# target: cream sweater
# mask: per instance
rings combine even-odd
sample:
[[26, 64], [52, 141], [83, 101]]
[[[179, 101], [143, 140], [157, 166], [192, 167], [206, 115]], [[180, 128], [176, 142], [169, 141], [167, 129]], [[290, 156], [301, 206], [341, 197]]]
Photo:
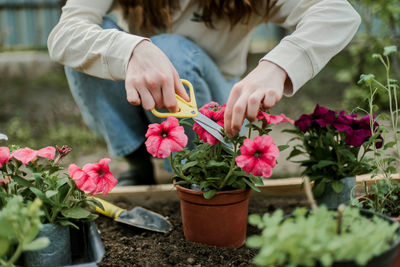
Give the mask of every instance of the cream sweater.
[[[250, 30], [262, 23], [271, 22], [293, 31], [290, 35], [285, 37], [277, 46], [266, 54], [261, 60], [268, 60], [275, 63], [286, 71], [291, 82], [292, 88], [285, 88], [285, 95], [290, 96], [321, 70], [331, 58], [347, 45], [357, 30], [360, 23], [360, 17], [348, 2], [344, 0], [278, 0], [267, 20], [254, 15], [249, 28], [245, 25], [237, 25], [231, 30], [228, 22], [222, 21], [216, 24], [216, 29], [207, 28], [204, 23], [191, 20], [194, 12], [199, 11], [195, 0], [181, 0], [181, 9], [173, 15], [173, 24], [172, 33], [189, 38], [206, 52], [215, 62], [223, 74], [228, 78], [242, 75], [246, 68], [246, 58], [250, 37]], [[100, 26], [105, 15], [110, 12], [117, 16], [119, 26], [127, 32], [127, 25], [122, 17], [120, 7], [113, 4], [113, 0], [68, 0], [62, 11], [60, 20], [51, 33], [48, 40], [48, 48], [52, 59], [77, 70], [101, 78], [116, 80], [124, 80], [129, 59], [137, 44], [141, 42], [145, 37], [113, 29], [103, 30]]]

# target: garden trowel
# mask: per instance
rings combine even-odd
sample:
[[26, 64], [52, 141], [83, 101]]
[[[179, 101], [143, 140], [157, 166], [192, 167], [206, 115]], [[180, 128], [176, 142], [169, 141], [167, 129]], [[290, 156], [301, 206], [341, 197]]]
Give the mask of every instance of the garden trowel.
[[134, 226], [140, 228], [153, 231], [165, 233], [169, 232], [172, 228], [172, 226], [168, 220], [164, 217], [159, 214], [146, 209], [142, 207], [138, 206], [130, 210], [123, 209], [116, 206], [102, 199], [94, 197], [93, 198], [98, 201], [103, 205], [104, 209], [96, 208], [96, 212], [111, 218], [118, 222]]

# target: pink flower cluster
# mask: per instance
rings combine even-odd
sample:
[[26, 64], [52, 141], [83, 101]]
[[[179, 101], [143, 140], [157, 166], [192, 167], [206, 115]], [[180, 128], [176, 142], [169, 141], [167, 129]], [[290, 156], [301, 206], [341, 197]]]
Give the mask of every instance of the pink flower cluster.
[[29, 163], [34, 161], [39, 157], [47, 158], [49, 160], [53, 160], [55, 156], [56, 151], [54, 147], [48, 146], [50, 147], [46, 147], [39, 150], [34, 150], [27, 147], [15, 150], [10, 154], [9, 148], [7, 147], [0, 147], [0, 167], [4, 166], [3, 165], [8, 163], [10, 159], [14, 158], [19, 161], [23, 163], [22, 164], [26, 165]]
[[[245, 139], [243, 144], [240, 149], [242, 155], [236, 156], [236, 162], [238, 166], [248, 173], [252, 173], [255, 176], [271, 177], [272, 173], [272, 169], [276, 164], [276, 159], [279, 155], [278, 147], [273, 142], [272, 136], [259, 136], [253, 140], [249, 139]], [[188, 139], [184, 132], [183, 126], [179, 126], [178, 120], [170, 116], [167, 120], [160, 124], [150, 124], [146, 134], [147, 140], [145, 144], [149, 153], [155, 157], [162, 158], [168, 157], [171, 153], [183, 150], [187, 143]], [[224, 119], [225, 105], [220, 105], [215, 102], [211, 102], [198, 109], [201, 113], [214, 121], [218, 124], [224, 126]], [[264, 126], [271, 124], [277, 124], [285, 122], [293, 123], [295, 122], [283, 114], [277, 115], [272, 115], [260, 110], [256, 118], [262, 122]], [[193, 129], [202, 141], [213, 145], [220, 143], [217, 139], [209, 133], [197, 123], [194, 122]]]
[[69, 174], [76, 184], [78, 188], [83, 191], [87, 192], [91, 195], [101, 193], [105, 195], [115, 187], [117, 183], [117, 179], [115, 179], [114, 175], [110, 172], [109, 167], [109, 162], [112, 161], [108, 158], [103, 158], [97, 163], [91, 163], [84, 165], [82, 169], [75, 164], [71, 164], [68, 169]]

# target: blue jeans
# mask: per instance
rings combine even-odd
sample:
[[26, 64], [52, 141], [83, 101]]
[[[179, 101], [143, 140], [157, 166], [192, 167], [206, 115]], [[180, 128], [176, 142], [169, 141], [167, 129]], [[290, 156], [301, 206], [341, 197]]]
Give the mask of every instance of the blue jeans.
[[[156, 117], [150, 112], [146, 111], [140, 106], [134, 106], [127, 102], [124, 81], [111, 81], [87, 75], [65, 66], [66, 76], [73, 96], [80, 110], [85, 121], [91, 129], [101, 136], [106, 141], [109, 152], [112, 156], [124, 156], [136, 150], [145, 140], [145, 135], [149, 123], [158, 123], [164, 120]], [[239, 79], [226, 80], [210, 57], [195, 44], [184, 37], [170, 34], [163, 34], [150, 37], [151, 41], [165, 53], [176, 69], [180, 77], [191, 81], [195, 90], [197, 103], [199, 107], [211, 101], [215, 101], [221, 104], [226, 103], [232, 86]], [[101, 26], [105, 29], [115, 28], [120, 30], [114, 22], [106, 17]], [[193, 131], [185, 128], [185, 132], [189, 137], [189, 145], [194, 137]]]

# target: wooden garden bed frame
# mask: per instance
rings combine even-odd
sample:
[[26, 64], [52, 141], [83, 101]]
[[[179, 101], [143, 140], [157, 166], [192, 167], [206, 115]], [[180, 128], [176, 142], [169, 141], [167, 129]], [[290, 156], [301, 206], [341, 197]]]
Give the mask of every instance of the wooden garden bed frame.
[[[117, 187], [105, 196], [99, 195], [99, 197], [110, 201], [123, 197], [135, 201], [139, 205], [155, 201], [161, 201], [178, 200], [173, 184], [160, 184], [158, 185], [144, 186], [131, 186]], [[262, 193], [271, 196], [297, 196], [305, 194], [301, 186], [303, 178], [295, 177], [297, 178], [271, 179], [264, 179], [264, 186], [259, 187]], [[373, 184], [376, 180], [383, 179], [381, 178], [370, 179], [371, 175], [364, 175], [360, 176], [357, 176], [357, 184], [363, 184], [365, 181], [367, 185]], [[400, 180], [400, 175], [395, 175], [393, 179]], [[253, 194], [259, 194], [258, 192]]]

